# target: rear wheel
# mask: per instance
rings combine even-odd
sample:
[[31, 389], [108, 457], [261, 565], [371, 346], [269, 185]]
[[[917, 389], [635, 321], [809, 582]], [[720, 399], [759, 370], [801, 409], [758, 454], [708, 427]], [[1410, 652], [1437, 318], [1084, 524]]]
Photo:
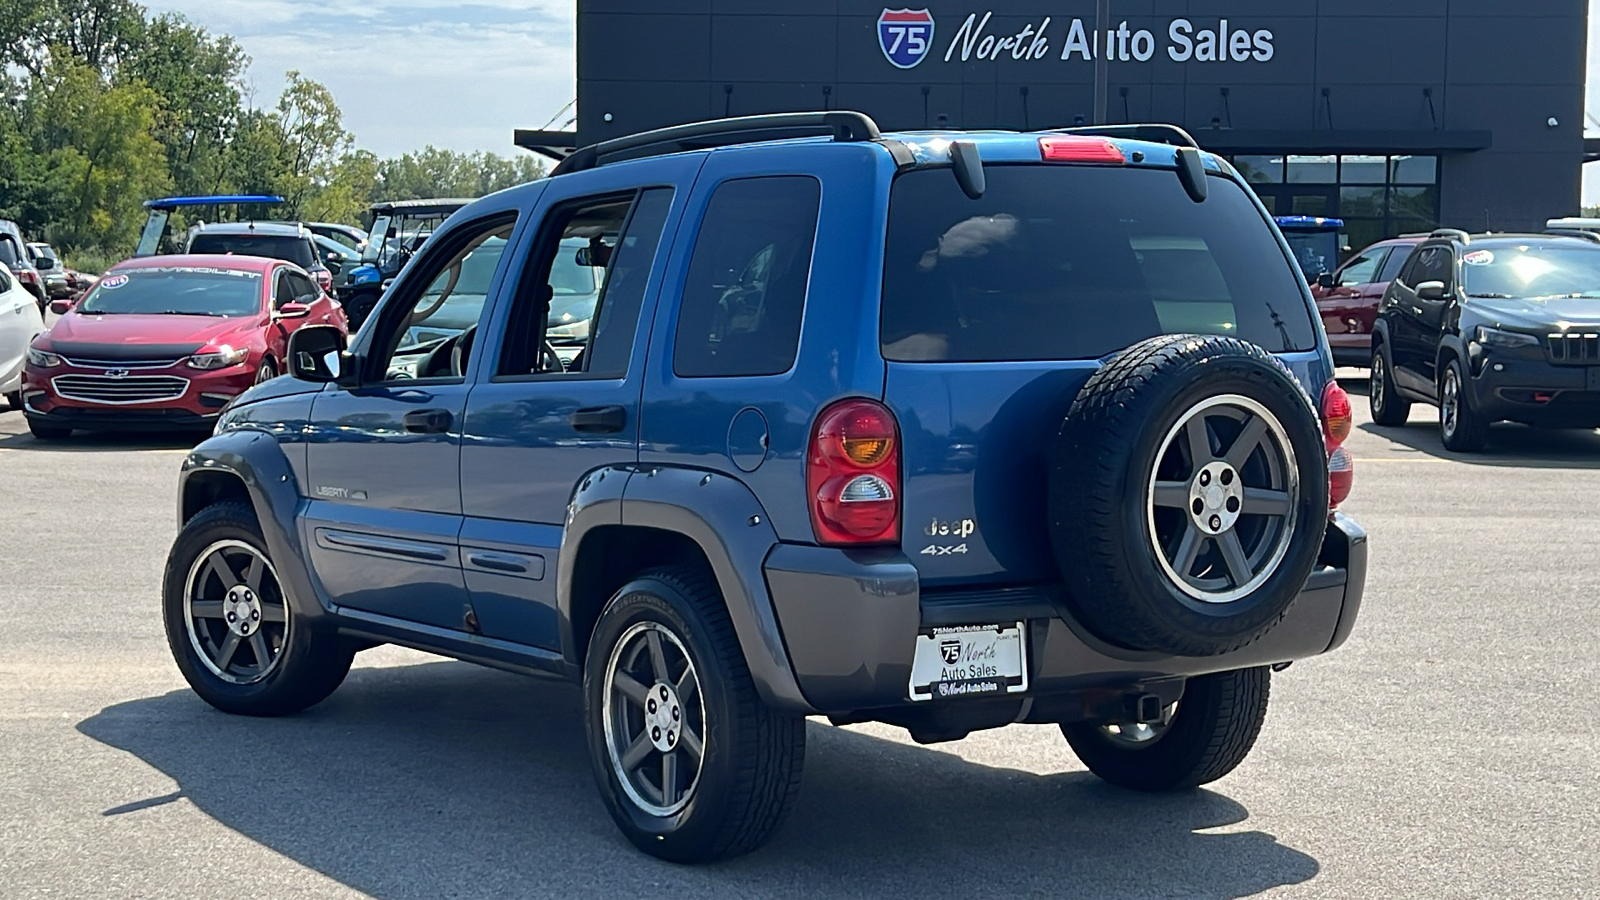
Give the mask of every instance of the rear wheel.
[[1383, 426], [1401, 426], [1408, 421], [1411, 402], [1401, 397], [1396, 391], [1389, 365], [1383, 346], [1375, 346], [1370, 367], [1369, 404], [1374, 423]]
[[49, 425], [29, 416], [28, 425], [30, 432], [37, 440], [60, 440], [68, 438], [71, 434], [72, 428]]
[[343, 682], [354, 656], [354, 646], [333, 632], [297, 618], [270, 559], [254, 512], [246, 503], [219, 503], [200, 512], [182, 528], [169, 555], [163, 587], [163, 610], [168, 642], [180, 671], [200, 698], [224, 712], [256, 716], [277, 716], [296, 712], [321, 702]]
[[621, 588], [603, 611], [590, 643], [584, 674], [585, 720], [592, 765], [608, 811], [628, 839], [646, 853], [677, 862], [705, 862], [746, 853], [762, 845], [781, 822], [798, 793], [805, 743], [804, 718], [767, 709], [758, 697], [718, 591], [708, 578], [689, 569], [648, 572]]
[[1462, 367], [1458, 360], [1451, 358], [1442, 377], [1440, 387], [1440, 426], [1442, 442], [1446, 449], [1459, 452], [1475, 452], [1483, 450], [1487, 444], [1490, 423], [1487, 417], [1473, 407]]
[[1219, 779], [1231, 772], [1250, 752], [1264, 722], [1269, 700], [1270, 676], [1267, 668], [1252, 668], [1189, 678], [1182, 699], [1165, 710], [1161, 721], [1153, 723], [1080, 723], [1061, 726], [1061, 731], [1080, 760], [1097, 776], [1110, 783], [1136, 790], [1158, 792], [1190, 789]]

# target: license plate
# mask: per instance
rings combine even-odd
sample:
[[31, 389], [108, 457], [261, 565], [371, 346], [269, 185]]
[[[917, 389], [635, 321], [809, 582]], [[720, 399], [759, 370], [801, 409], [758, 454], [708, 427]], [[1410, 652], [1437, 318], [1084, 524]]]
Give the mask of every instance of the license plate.
[[1024, 622], [1006, 624], [941, 627], [919, 634], [916, 639], [909, 693], [910, 700], [947, 699], [1023, 692], [1027, 690], [1027, 676]]

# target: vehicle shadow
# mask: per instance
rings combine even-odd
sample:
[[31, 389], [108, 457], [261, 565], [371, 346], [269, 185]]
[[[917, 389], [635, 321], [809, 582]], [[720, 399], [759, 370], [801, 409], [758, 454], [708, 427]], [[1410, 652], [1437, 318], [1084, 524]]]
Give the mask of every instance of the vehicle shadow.
[[39, 440], [30, 433], [21, 414], [17, 413], [14, 417], [9, 414], [0, 415], [0, 449], [59, 452], [84, 452], [129, 451], [191, 449], [208, 435], [192, 433], [82, 432], [75, 432], [71, 437], [60, 440]]
[[105, 797], [105, 816], [127, 815], [183, 797], [225, 826], [361, 892], [382, 898], [542, 896], [893, 896], [989, 896], [1047, 892], [1053, 896], [1233, 898], [1311, 879], [1320, 871], [1317, 860], [1258, 831], [1198, 832], [1247, 820], [1244, 807], [1210, 790], [1160, 798], [1116, 790], [1081, 772], [1046, 776], [973, 764], [952, 755], [812, 723], [803, 793], [790, 820], [765, 850], [721, 865], [695, 868], [665, 864], [637, 852], [615, 831], [596, 794], [581, 733], [579, 695], [572, 685], [513, 676], [454, 662], [357, 670], [328, 703], [289, 719], [253, 719], [217, 714], [186, 690], [110, 706], [77, 726], [88, 737], [132, 754], [176, 780], [177, 794]]
[[1560, 430], [1538, 429], [1514, 423], [1501, 423], [1491, 426], [1487, 449], [1479, 453], [1456, 453], [1443, 448], [1436, 422], [1414, 419], [1405, 426], [1380, 426], [1367, 421], [1358, 427], [1363, 431], [1402, 446], [1440, 459], [1480, 466], [1540, 469], [1600, 469], [1600, 433], [1593, 430]]

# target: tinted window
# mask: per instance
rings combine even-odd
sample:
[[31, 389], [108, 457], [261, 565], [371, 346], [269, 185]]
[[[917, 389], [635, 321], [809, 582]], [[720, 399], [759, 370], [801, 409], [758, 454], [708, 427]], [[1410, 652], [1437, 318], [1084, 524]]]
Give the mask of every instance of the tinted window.
[[285, 274], [289, 281], [291, 294], [296, 301], [309, 303], [321, 293], [318, 287], [306, 276], [297, 272], [289, 272]]
[[643, 192], [635, 206], [625, 232], [615, 251], [593, 322], [591, 340], [582, 367], [590, 373], [620, 376], [625, 374], [631, 355], [645, 289], [671, 204], [672, 190], [655, 189]]
[[260, 313], [262, 305], [262, 273], [203, 267], [158, 267], [112, 272], [103, 277], [75, 309], [83, 314], [177, 314], [223, 316], [242, 316]]
[[1376, 280], [1376, 274], [1388, 251], [1387, 247], [1367, 251], [1350, 260], [1341, 270], [1338, 280], [1339, 286], [1350, 286], [1370, 283]]
[[1241, 185], [1213, 177], [1207, 202], [1191, 202], [1173, 171], [1089, 167], [996, 165], [987, 169], [987, 193], [978, 201], [969, 200], [946, 169], [915, 171], [899, 177], [892, 188], [882, 301], [882, 339], [885, 358], [906, 361], [980, 361], [1097, 358], [1157, 334], [1195, 332], [1237, 336], [1277, 352], [1315, 347], [1315, 326], [1304, 298], [1304, 283]]
[[1440, 247], [1426, 248], [1419, 253], [1417, 261], [1410, 274], [1408, 283], [1413, 287], [1431, 281], [1443, 282], [1447, 289], [1453, 284], [1453, 258], [1450, 250]]
[[8, 268], [16, 269], [21, 259], [20, 249], [7, 236], [0, 236], [0, 263], [4, 263]]
[[1471, 296], [1539, 299], [1544, 298], [1600, 298], [1600, 247], [1583, 244], [1568, 246], [1515, 245], [1478, 249], [1469, 246], [1462, 259], [1465, 291]]
[[1384, 264], [1381, 272], [1376, 280], [1380, 282], [1388, 282], [1395, 279], [1414, 251], [1413, 247], [1403, 245], [1395, 247]]
[[289, 279], [289, 272], [280, 269], [277, 278], [274, 300], [274, 307], [281, 307], [285, 304], [291, 302], [296, 298], [294, 288]]
[[810, 177], [782, 176], [727, 181], [715, 190], [699, 231], [684, 288], [676, 334], [673, 370], [682, 377], [768, 375], [783, 373], [793, 365], [796, 355], [820, 202], [820, 183]]
[[187, 252], [194, 254], [246, 255], [288, 261], [305, 268], [313, 267], [315, 261], [310, 242], [304, 238], [280, 235], [202, 234], [194, 235]]

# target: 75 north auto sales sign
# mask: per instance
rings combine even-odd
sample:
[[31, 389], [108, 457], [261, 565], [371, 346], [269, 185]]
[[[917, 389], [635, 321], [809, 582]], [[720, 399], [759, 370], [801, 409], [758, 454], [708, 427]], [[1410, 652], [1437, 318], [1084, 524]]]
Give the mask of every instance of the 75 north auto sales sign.
[[878, 19], [878, 41], [885, 58], [898, 69], [912, 69], [930, 58], [936, 63], [1011, 60], [1033, 62], [1092, 62], [1102, 54], [1112, 62], [1147, 63], [1160, 57], [1179, 63], [1215, 63], [1258, 64], [1271, 62], [1276, 54], [1273, 30], [1226, 18], [1210, 19], [1179, 17], [1164, 21], [1157, 29], [1131, 27], [1127, 21], [1114, 22], [1103, 35], [1096, 32], [1093, 19], [1044, 17], [1025, 22], [1019, 29], [1009, 17], [1004, 28], [996, 27], [993, 10], [975, 11], [937, 21], [929, 9], [884, 8]]

